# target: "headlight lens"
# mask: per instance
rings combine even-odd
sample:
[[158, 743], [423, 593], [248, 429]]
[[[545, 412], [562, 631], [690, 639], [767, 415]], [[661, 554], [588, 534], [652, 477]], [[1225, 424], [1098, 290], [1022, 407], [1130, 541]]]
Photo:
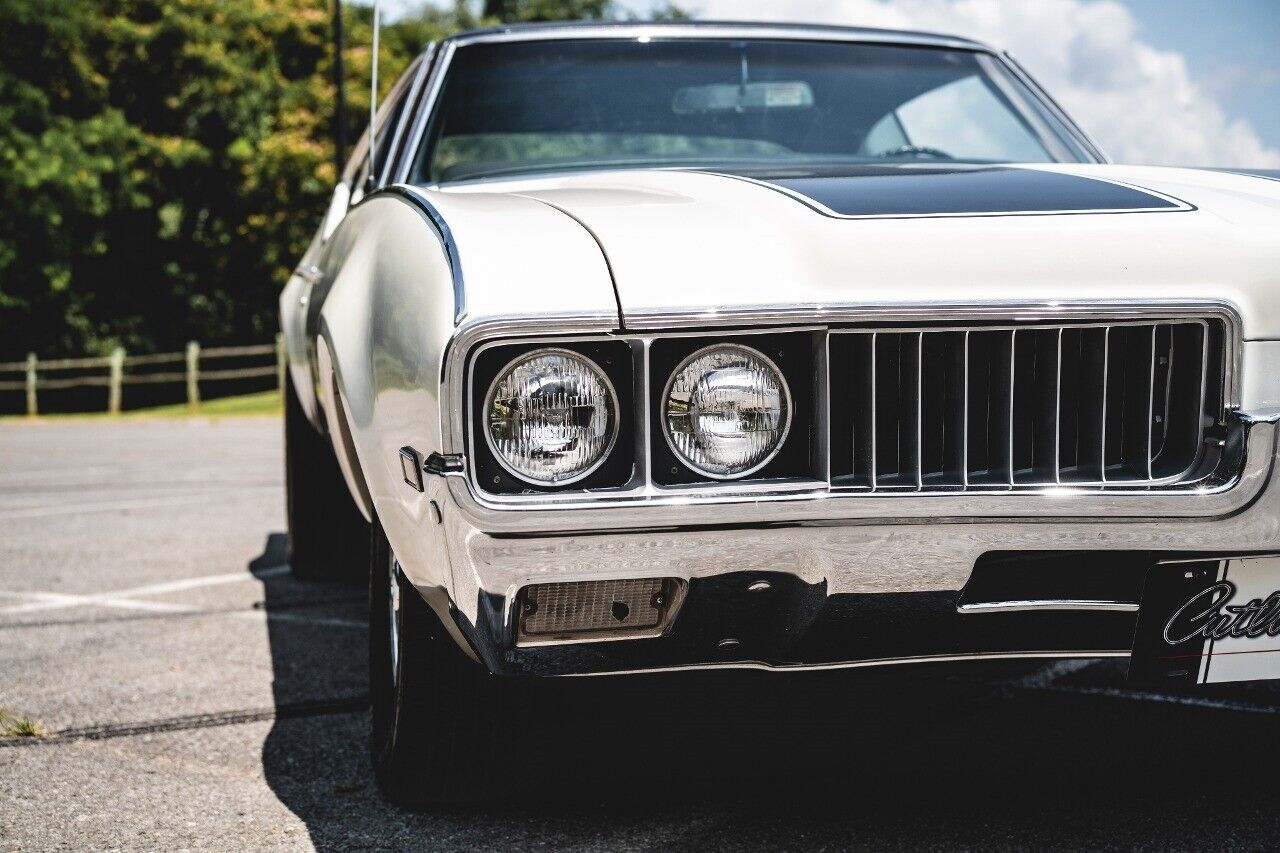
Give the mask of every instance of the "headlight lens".
[[586, 357], [565, 349], [541, 349], [522, 356], [504, 367], [490, 387], [484, 407], [484, 430], [490, 449], [503, 467], [518, 478], [538, 485], [561, 485], [583, 479], [601, 465], [611, 449], [618, 432], [618, 404], [615, 392], [604, 372]]
[[695, 352], [675, 369], [664, 394], [662, 417], [670, 447], [689, 466], [710, 478], [725, 479], [752, 473], [767, 464], [781, 448], [790, 425], [791, 405], [789, 389], [777, 366], [759, 351], [740, 345], [714, 345]]

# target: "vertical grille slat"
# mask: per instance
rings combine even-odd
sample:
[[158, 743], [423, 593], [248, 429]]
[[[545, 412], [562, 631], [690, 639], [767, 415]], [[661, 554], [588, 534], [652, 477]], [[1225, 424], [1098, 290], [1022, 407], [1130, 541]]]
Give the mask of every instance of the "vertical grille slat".
[[1012, 466], [1014, 484], [1054, 484], [1057, 467], [1057, 425], [1058, 337], [1057, 330], [1037, 330], [1022, 331], [1014, 337], [1013, 423], [1011, 428], [1013, 440]]
[[1148, 480], [1152, 479], [1153, 445], [1156, 416], [1156, 404], [1157, 342], [1160, 326], [1152, 326], [1150, 340], [1150, 353], [1148, 387], [1148, 404], [1146, 410], [1146, 476]]
[[1158, 485], [1190, 477], [1211, 455], [1204, 442], [1205, 429], [1221, 416], [1223, 359], [1214, 352], [1225, 334], [1221, 324], [1195, 319], [1161, 321], [919, 329], [883, 328], [831, 333], [832, 389], [847, 388], [847, 395], [833, 393], [831, 407], [832, 487], [877, 491], [918, 491], [1015, 490], [1052, 487], [1134, 488]]
[[924, 334], [921, 341], [920, 470], [921, 487], [958, 488], [963, 486], [965, 398], [965, 333], [951, 331]]
[[1060, 396], [1059, 457], [1059, 483], [1066, 484], [1099, 482], [1102, 476], [1104, 399], [1106, 369], [1105, 350], [1107, 329], [1064, 329], [1062, 335]]
[[875, 335], [875, 488], [899, 489], [908, 488], [919, 489], [919, 398], [920, 388], [919, 361], [921, 332], [895, 333], [880, 332]]
[[1063, 329], [1057, 329], [1055, 365], [1055, 389], [1052, 462], [1053, 470], [1053, 477], [1055, 484], [1061, 482], [1061, 450], [1062, 428], [1062, 383]]
[[1160, 417], [1161, 423], [1155, 425], [1158, 438], [1152, 449], [1152, 478], [1159, 479], [1181, 476], [1193, 464], [1203, 427], [1204, 408], [1212, 402], [1206, 400], [1206, 387], [1208, 335], [1206, 327], [1198, 322], [1171, 325], [1166, 334], [1167, 345], [1158, 346], [1157, 352], [1168, 360], [1164, 365], [1157, 364], [1158, 387], [1164, 392], [1153, 409], [1153, 420]]
[[1113, 328], [1109, 347], [1110, 371], [1107, 389], [1107, 405], [1105, 477], [1108, 482], [1127, 482], [1144, 481], [1149, 478], [1149, 462], [1151, 379], [1151, 358], [1154, 327], [1149, 325]]
[[967, 411], [968, 431], [966, 460], [968, 485], [973, 486], [1009, 485], [1009, 414], [1012, 332], [981, 330], [968, 333], [968, 383], [969, 389]]

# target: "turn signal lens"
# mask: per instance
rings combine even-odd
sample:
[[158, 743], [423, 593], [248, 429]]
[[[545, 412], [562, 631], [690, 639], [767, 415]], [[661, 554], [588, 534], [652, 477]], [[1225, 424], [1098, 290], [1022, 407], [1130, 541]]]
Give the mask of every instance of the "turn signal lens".
[[675, 369], [664, 394], [662, 417], [668, 442], [675, 454], [690, 467], [709, 478], [724, 479], [740, 477], [762, 468], [778, 453], [790, 427], [791, 401], [788, 386], [776, 365], [759, 351], [740, 345], [714, 345], [695, 352]]
[[541, 349], [522, 356], [502, 369], [489, 389], [484, 409], [484, 433], [495, 458], [513, 476], [533, 484], [551, 486], [572, 483], [589, 475], [603, 463], [616, 439], [618, 430], [618, 404], [616, 394], [604, 372], [586, 357], [564, 349]]

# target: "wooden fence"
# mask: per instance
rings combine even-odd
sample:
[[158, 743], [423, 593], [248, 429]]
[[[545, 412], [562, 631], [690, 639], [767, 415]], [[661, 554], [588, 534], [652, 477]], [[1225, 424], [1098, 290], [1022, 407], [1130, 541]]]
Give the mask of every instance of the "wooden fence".
[[[278, 334], [275, 343], [249, 346], [203, 348], [196, 342], [190, 342], [184, 352], [129, 356], [119, 347], [106, 357], [41, 360], [32, 352], [25, 361], [0, 363], [0, 391], [26, 391], [26, 411], [29, 416], [38, 415], [38, 391], [88, 386], [105, 386], [108, 390], [106, 411], [111, 414], [120, 413], [124, 386], [135, 384], [185, 383], [188, 406], [194, 409], [200, 406], [200, 383], [205, 382], [275, 376], [278, 388], [283, 392], [286, 366], [283, 336]], [[207, 369], [202, 364], [213, 359], [273, 356], [273, 363], [261, 366], [226, 369]], [[162, 367], [158, 372], [131, 372], [131, 367]], [[22, 380], [4, 381], [5, 374], [22, 374]], [[83, 375], [57, 377], [57, 373], [76, 372]], [[105, 376], [86, 373], [95, 370], [105, 370]]]

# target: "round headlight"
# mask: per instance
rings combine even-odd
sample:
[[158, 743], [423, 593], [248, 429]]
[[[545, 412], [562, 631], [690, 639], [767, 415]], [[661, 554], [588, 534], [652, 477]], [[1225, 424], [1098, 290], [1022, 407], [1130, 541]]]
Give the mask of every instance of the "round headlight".
[[593, 362], [575, 352], [559, 349], [542, 349], [518, 357], [499, 372], [488, 392], [484, 408], [484, 433], [493, 455], [507, 471], [524, 481], [540, 485], [562, 485], [582, 479], [598, 468], [611, 450], [618, 433], [618, 404], [615, 392], [605, 374]]
[[760, 469], [776, 455], [786, 438], [791, 418], [791, 395], [781, 372], [768, 357], [747, 346], [725, 344], [709, 346], [692, 354], [677, 367], [665, 389], [662, 416], [668, 442], [675, 454], [695, 470], [711, 478], [724, 479], [742, 476]]

